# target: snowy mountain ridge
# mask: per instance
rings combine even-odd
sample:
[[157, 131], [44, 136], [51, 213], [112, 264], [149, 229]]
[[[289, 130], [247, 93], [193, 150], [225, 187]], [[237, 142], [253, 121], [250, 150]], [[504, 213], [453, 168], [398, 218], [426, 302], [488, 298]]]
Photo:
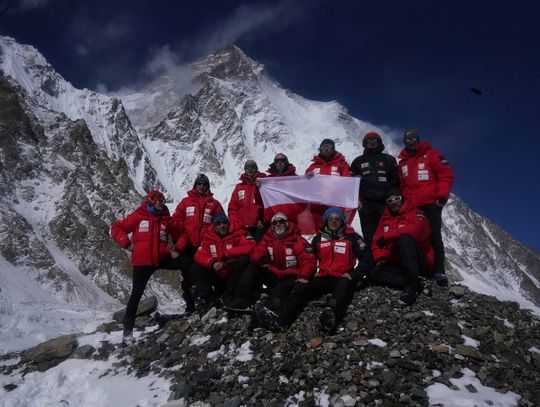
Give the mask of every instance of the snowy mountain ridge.
[[[197, 174], [203, 172], [209, 176], [214, 194], [225, 206], [246, 159], [254, 159], [263, 172], [276, 153], [283, 151], [301, 174], [308, 166], [322, 139], [331, 137], [349, 162], [362, 151], [361, 135], [371, 130], [382, 135], [388, 153], [396, 154], [400, 149], [388, 135], [378, 127], [350, 116], [344, 107], [335, 102], [313, 102], [284, 89], [270, 77], [262, 65], [252, 60], [235, 46], [226, 47], [196, 61], [184, 72], [192, 78], [179, 86], [173, 78], [164, 76], [155, 80], [143, 90], [113, 97], [75, 88], [61, 77], [33, 47], [18, 44], [12, 39], [0, 37], [0, 98], [4, 102], [0, 120], [0, 184], [7, 193], [0, 198], [0, 224], [4, 230], [18, 230], [0, 245], [0, 254], [11, 267], [0, 269], [1, 281], [8, 281], [7, 274], [17, 270], [33, 278], [58, 301], [92, 306], [95, 297], [82, 295], [88, 284], [120, 300], [130, 293], [129, 262], [126, 253], [117, 248], [108, 235], [108, 226], [115, 220], [135, 209], [145, 190], [163, 186], [176, 203], [190, 189]], [[444, 212], [444, 235], [448, 250], [449, 275], [453, 281], [461, 281], [474, 290], [518, 303], [540, 314], [540, 255], [516, 241], [496, 225], [475, 213], [454, 195]], [[179, 278], [173, 274], [164, 279], [154, 278], [149, 289], [173, 308], [181, 305], [168, 285]], [[6, 308], [5, 314], [16, 329], [15, 312]], [[84, 277], [84, 285], [73, 277], [80, 274]]]

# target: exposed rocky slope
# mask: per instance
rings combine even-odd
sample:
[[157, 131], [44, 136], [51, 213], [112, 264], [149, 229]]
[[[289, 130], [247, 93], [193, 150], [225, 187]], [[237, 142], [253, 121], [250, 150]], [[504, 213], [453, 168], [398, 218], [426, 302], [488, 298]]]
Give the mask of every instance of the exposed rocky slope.
[[[477, 392], [488, 402], [497, 403], [512, 400], [522, 406], [534, 406], [540, 398], [540, 320], [513, 303], [474, 293], [463, 287], [453, 286], [448, 289], [435, 287], [433, 298], [422, 296], [412, 307], [405, 307], [397, 301], [398, 292], [378, 287], [370, 287], [357, 292], [342, 327], [335, 335], [325, 336], [318, 331], [318, 319], [323, 302], [313, 302], [286, 333], [273, 333], [251, 326], [249, 316], [232, 317], [223, 311], [213, 309], [201, 319], [195, 315], [170, 321], [162, 328], [149, 332], [149, 327], [156, 327], [155, 319], [150, 316], [138, 318], [139, 328], [148, 328], [135, 343], [124, 348], [117, 343], [104, 340], [98, 349], [87, 346], [77, 347], [76, 336], [60, 338], [56, 345], [57, 353], [52, 356], [52, 344], [24, 352], [19, 363], [2, 368], [4, 375], [47, 369], [69, 357], [103, 360], [110, 358], [118, 359], [109, 375], [114, 376], [115, 370], [128, 368], [139, 377], [152, 373], [171, 379], [169, 406], [179, 406], [202, 402], [217, 406], [297, 404], [301, 406], [324, 405], [360, 406], [365, 405], [427, 405], [436, 401], [436, 396], [444, 394], [457, 405], [464, 398], [472, 399]], [[111, 323], [101, 327], [102, 331], [118, 330], [121, 326]], [[17, 392], [18, 384], [11, 384], [10, 391]]]

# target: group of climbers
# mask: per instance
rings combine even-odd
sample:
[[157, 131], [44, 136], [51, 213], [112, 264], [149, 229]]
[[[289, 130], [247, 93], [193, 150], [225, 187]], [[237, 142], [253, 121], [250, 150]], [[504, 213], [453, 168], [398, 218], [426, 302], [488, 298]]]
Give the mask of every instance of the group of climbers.
[[[385, 147], [379, 134], [370, 131], [362, 139], [363, 153], [348, 165], [342, 153], [336, 151], [334, 140], [324, 139], [306, 172], [306, 176], [327, 175], [360, 177], [359, 209], [363, 238], [347, 224], [344, 212], [339, 208], [329, 208], [324, 212], [322, 228], [310, 243], [302, 236], [290, 213], [265, 211], [259, 190], [258, 178], [296, 175], [296, 169], [282, 152], [276, 155], [266, 174], [259, 171], [255, 161], [249, 159], [244, 166], [244, 171], [229, 200], [228, 217], [210, 190], [210, 180], [203, 174], [196, 177], [193, 187], [180, 202], [171, 217], [162, 192], [152, 190], [136, 211], [112, 225], [111, 235], [121, 247], [132, 250], [133, 286], [124, 320], [124, 337], [131, 338], [137, 307], [151, 274], [158, 269], [181, 270], [183, 295], [188, 313], [197, 309], [200, 313], [220, 304], [232, 311], [253, 310], [253, 318], [259, 324], [273, 330], [282, 330], [290, 326], [308, 302], [330, 293], [329, 299], [320, 316], [321, 330], [332, 333], [344, 316], [356, 286], [367, 283], [382, 284], [403, 290], [400, 300], [406, 304], [414, 303], [419, 293], [429, 285], [432, 278], [440, 285], [448, 284], [444, 266], [444, 248], [441, 235], [441, 215], [453, 183], [453, 173], [446, 159], [426, 142], [422, 142], [415, 131], [407, 130], [403, 138], [405, 147], [397, 159], [383, 152]], [[268, 293], [266, 300], [258, 302], [264, 288]]]

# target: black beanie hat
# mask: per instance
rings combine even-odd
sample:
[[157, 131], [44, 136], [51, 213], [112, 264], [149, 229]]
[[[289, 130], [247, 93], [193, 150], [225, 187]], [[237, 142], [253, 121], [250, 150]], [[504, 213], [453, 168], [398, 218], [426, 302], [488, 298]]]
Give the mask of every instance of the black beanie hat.
[[323, 145], [330, 145], [333, 151], [334, 149], [335, 151], [335, 142], [333, 140], [329, 139], [324, 139], [321, 143], [319, 149], [321, 149]]
[[207, 185], [208, 189], [210, 187], [209, 178], [204, 174], [199, 174], [195, 179], [193, 188], [195, 188], [197, 184], [197, 183], [201, 182]]
[[379, 141], [379, 143], [382, 143], [382, 139], [380, 135], [378, 133], [374, 132], [369, 132], [365, 134], [362, 141], [362, 145], [365, 149], [366, 148], [366, 144], [368, 139], [373, 138], [377, 138]]
[[420, 140], [420, 138], [418, 134], [415, 130], [410, 129], [410, 130], [405, 131], [403, 135], [403, 141], [405, 145], [405, 140], [408, 138], [416, 138], [417, 142], [421, 141]]

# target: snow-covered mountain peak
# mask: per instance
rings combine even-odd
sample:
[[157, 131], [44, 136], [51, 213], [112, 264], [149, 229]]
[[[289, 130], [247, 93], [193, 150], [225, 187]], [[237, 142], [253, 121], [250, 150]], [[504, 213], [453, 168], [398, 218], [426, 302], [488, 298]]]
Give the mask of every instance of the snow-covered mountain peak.
[[246, 79], [260, 76], [264, 71], [264, 66], [249, 58], [241, 49], [234, 45], [228, 45], [196, 61], [193, 65], [196, 73], [199, 80], [203, 80], [209, 77], [213, 77], [225, 80], [236, 78], [241, 78]]

